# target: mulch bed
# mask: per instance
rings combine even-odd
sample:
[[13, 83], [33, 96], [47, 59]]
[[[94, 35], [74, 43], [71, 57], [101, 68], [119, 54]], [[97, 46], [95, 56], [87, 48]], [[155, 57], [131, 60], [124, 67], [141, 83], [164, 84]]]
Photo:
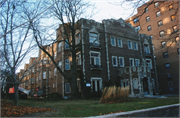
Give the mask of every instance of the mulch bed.
[[14, 107], [13, 102], [5, 101], [6, 100], [1, 100], [1, 117], [18, 117], [23, 116], [34, 113], [43, 112], [50, 111], [48, 112], [54, 111], [56, 111], [49, 108], [43, 108], [33, 107], [19, 106], [15, 106]]

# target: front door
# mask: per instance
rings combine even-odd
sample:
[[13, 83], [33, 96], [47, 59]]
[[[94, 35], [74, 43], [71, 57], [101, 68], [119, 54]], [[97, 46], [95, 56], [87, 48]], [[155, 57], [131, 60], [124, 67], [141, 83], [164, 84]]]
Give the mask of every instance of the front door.
[[148, 79], [147, 78], [143, 78], [143, 87], [144, 95], [145, 95], [149, 94], [148, 87]]

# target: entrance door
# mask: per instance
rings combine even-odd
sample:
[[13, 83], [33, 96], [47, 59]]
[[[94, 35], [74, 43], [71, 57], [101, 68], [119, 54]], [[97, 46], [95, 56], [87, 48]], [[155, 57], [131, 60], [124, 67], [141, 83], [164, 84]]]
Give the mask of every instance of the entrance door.
[[148, 79], [147, 78], [143, 78], [143, 85], [144, 95], [145, 95], [149, 94], [148, 87]]

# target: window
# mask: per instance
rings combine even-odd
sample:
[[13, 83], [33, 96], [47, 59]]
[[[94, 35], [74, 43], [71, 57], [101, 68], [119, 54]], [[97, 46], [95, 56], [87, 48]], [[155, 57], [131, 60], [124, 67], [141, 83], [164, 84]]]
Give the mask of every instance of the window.
[[55, 84], [53, 82], [53, 88], [55, 88]]
[[43, 79], [46, 79], [46, 71], [44, 71], [43, 74]]
[[112, 46], [116, 46], [116, 42], [115, 37], [111, 37], [111, 44]]
[[71, 60], [67, 59], [65, 61], [65, 70], [70, 70], [70, 61]]
[[56, 76], [57, 70], [57, 68], [54, 68], [54, 76]]
[[179, 31], [177, 29], [177, 26], [173, 26], [173, 31], [175, 32]]
[[34, 78], [31, 78], [31, 82], [34, 83]]
[[156, 13], [157, 18], [158, 17], [161, 16], [161, 12], [159, 11], [157, 12]]
[[147, 28], [149, 32], [151, 30], [151, 26], [149, 26]]
[[160, 21], [158, 21], [158, 27], [162, 26], [163, 24], [162, 20]]
[[163, 54], [163, 58], [168, 58], [168, 52], [164, 52]]
[[150, 59], [146, 59], [146, 64], [151, 70], [152, 68], [152, 60]]
[[61, 41], [58, 45], [58, 52], [61, 52], [62, 44], [62, 43]]
[[139, 66], [140, 62], [140, 60], [139, 59], [135, 59], [135, 66]]
[[76, 36], [75, 43], [76, 45], [80, 43], [81, 41], [80, 33], [79, 32]]
[[177, 44], [179, 41], [179, 37], [175, 37], [177, 38], [175, 39]]
[[138, 43], [137, 42], [133, 42], [134, 50], [138, 50]]
[[99, 45], [98, 35], [99, 34], [91, 33], [89, 35], [89, 42], [94, 45]]
[[71, 91], [70, 83], [65, 83], [65, 93], [70, 93]]
[[173, 6], [171, 5], [169, 5], [169, 10], [170, 12], [173, 8]]
[[140, 30], [140, 26], [138, 26], [136, 27], [134, 28], [139, 31]]
[[164, 40], [162, 43], [161, 41], [162, 48], [166, 47], [166, 42]]
[[32, 67], [32, 71], [34, 74], [35, 70], [35, 67]]
[[124, 88], [128, 86], [129, 86], [129, 82], [127, 78], [126, 80], [121, 80], [121, 87], [125, 87]]
[[69, 44], [69, 42], [66, 38], [65, 45], [65, 49], [70, 49]]
[[150, 16], [146, 17], [146, 22], [149, 22], [150, 21], [150, 17], [148, 17]]
[[148, 7], [145, 8], [145, 13], [149, 12], [148, 11]]
[[145, 44], [144, 49], [144, 53], [146, 54], [150, 54], [150, 50], [148, 45], [147, 47]]
[[55, 52], [54, 54], [54, 58], [55, 60], [57, 56], [57, 52]]
[[128, 49], [132, 49], [132, 41], [128, 41]]
[[158, 2], [155, 2], [154, 6], [155, 4], [155, 8], [156, 8], [160, 5], [159, 4]]
[[98, 52], [90, 52], [91, 61], [90, 64], [93, 65], [101, 65], [100, 62], [100, 53]]
[[118, 66], [117, 57], [118, 56], [112, 56], [112, 65], [117, 67]]
[[51, 70], [49, 70], [49, 78], [51, 78]]
[[134, 21], [134, 24], [138, 22], [139, 22], [139, 18], [136, 18], [132, 21]]
[[62, 62], [61, 60], [58, 64], [59, 67], [62, 68]]
[[176, 20], [176, 16], [174, 15], [171, 16], [171, 21], [175, 21]]
[[91, 84], [92, 92], [100, 92], [101, 91], [102, 83], [102, 79], [100, 78], [91, 78]]
[[137, 78], [133, 78], [133, 87], [134, 89], [138, 89], [138, 82]]
[[165, 64], [165, 69], [170, 69], [170, 64], [168, 63]]
[[133, 58], [129, 58], [129, 66], [134, 66], [134, 59]]
[[46, 64], [46, 57], [44, 57], [43, 60], [43, 64]]
[[76, 55], [77, 65], [81, 65], [81, 54], [80, 53]]
[[162, 37], [165, 35], [164, 32], [165, 31], [160, 31], [159, 33], [161, 38]]
[[124, 57], [119, 57], [119, 63], [120, 67], [124, 67]]
[[123, 47], [122, 44], [122, 39], [118, 38], [118, 47]]

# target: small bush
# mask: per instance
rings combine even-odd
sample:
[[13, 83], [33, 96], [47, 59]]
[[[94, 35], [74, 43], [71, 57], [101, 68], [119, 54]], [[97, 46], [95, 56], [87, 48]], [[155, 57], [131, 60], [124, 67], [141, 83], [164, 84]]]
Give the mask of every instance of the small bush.
[[51, 101], [56, 101], [62, 99], [62, 95], [56, 92], [54, 93], [52, 93], [48, 95], [48, 99]]
[[123, 102], [128, 100], [129, 91], [129, 87], [122, 88], [114, 86], [109, 86], [111, 87], [105, 87], [103, 91], [102, 96], [100, 100], [100, 103], [108, 103], [112, 102], [114, 103]]

